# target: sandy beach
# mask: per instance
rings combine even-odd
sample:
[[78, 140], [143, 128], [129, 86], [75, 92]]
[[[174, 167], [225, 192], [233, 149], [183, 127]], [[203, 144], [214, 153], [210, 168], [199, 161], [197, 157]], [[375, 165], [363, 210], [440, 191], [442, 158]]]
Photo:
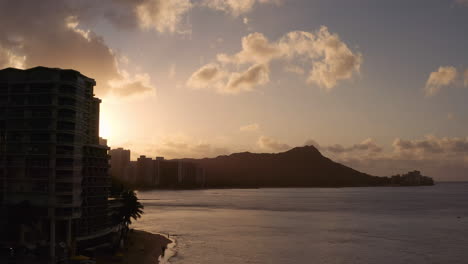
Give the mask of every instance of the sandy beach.
[[170, 240], [162, 235], [157, 234], [153, 234], [148, 232], [137, 230], [133, 230], [129, 232], [129, 233], [127, 242], [125, 248], [121, 251], [122, 255], [121, 257], [100, 256], [96, 257], [97, 263], [102, 264], [124, 263], [125, 264], [155, 264], [159, 263], [158, 259], [162, 252], [163, 248], [167, 248], [167, 245], [173, 241]]

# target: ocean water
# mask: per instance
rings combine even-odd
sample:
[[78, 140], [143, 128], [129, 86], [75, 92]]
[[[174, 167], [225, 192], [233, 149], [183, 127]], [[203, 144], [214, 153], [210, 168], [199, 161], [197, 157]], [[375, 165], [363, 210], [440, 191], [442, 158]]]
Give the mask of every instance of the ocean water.
[[146, 191], [138, 194], [145, 207], [145, 215], [132, 226], [150, 232], [169, 234], [177, 242], [162, 262], [176, 264], [233, 264], [256, 263], [282, 264], [289, 263], [325, 264], [378, 263], [398, 264], [402, 263], [421, 264], [433, 263], [454, 264], [468, 264], [468, 183], [440, 183], [432, 187], [398, 187], [263, 189], [224, 189], [181, 191]]

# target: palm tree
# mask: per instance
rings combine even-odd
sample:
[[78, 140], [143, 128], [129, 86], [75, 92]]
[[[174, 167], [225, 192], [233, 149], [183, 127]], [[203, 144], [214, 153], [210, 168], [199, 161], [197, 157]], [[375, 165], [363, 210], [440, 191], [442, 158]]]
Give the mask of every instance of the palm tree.
[[123, 190], [121, 193], [121, 199], [123, 206], [121, 207], [119, 216], [120, 222], [124, 225], [125, 231], [125, 236], [129, 230], [129, 226], [132, 222], [132, 219], [136, 220], [141, 217], [144, 212], [143, 211], [144, 206], [139, 202], [136, 193], [132, 190]]

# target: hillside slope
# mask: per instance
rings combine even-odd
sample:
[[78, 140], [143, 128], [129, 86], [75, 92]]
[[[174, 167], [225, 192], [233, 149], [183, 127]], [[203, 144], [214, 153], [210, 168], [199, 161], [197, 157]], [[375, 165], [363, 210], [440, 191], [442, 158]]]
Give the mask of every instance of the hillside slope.
[[317, 187], [374, 186], [389, 184], [389, 178], [373, 176], [360, 172], [324, 157], [314, 146], [306, 146], [304, 147], [297, 147], [283, 153], [271, 154], [258, 154], [246, 152], [233, 154], [226, 156], [220, 156], [215, 158], [195, 159], [183, 159], [197, 164], [205, 169], [206, 177], [206, 187]]

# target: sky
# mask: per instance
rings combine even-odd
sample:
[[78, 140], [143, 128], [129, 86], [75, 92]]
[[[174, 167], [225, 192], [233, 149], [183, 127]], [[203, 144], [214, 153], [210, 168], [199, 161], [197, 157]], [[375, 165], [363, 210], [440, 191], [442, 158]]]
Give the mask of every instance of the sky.
[[243, 151], [277, 153], [297, 146], [314, 145], [326, 156], [359, 170], [379, 176], [386, 176], [417, 169], [439, 181], [468, 180], [468, 16], [468, 0], [140, 0], [45, 0], [39, 1], [17, 0], [0, 0], [0, 67], [30, 68], [38, 65], [74, 69], [96, 80], [95, 94], [101, 99], [101, 134], [112, 148], [122, 147], [131, 149], [133, 158], [143, 155], [152, 157], [163, 156], [167, 158], [212, 157]]

